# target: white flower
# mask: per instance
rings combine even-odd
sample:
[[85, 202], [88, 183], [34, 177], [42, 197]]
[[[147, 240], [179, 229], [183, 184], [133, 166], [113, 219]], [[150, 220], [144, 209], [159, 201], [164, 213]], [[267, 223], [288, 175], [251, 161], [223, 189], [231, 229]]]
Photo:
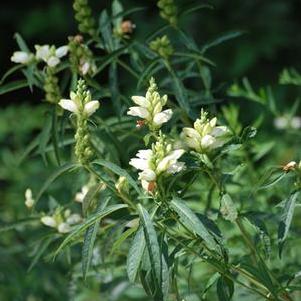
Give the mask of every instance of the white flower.
[[27, 64], [27, 63], [31, 62], [33, 58], [33, 54], [22, 51], [17, 51], [15, 52], [14, 52], [11, 58], [11, 61], [15, 63]]
[[75, 201], [81, 203], [82, 203], [85, 197], [89, 190], [88, 186], [86, 185], [85, 185], [81, 188], [81, 192], [76, 193], [75, 197]]
[[163, 106], [167, 103], [167, 94], [162, 97], [159, 95], [157, 86], [153, 78], [150, 81], [150, 85], [147, 91], [145, 96], [132, 96], [132, 100], [137, 106], [130, 107], [127, 113], [129, 115], [141, 118], [143, 119], [143, 123], [147, 124], [151, 130], [158, 129], [160, 128], [162, 124], [168, 122], [172, 116], [172, 110], [170, 109], [162, 111]]
[[58, 232], [61, 233], [69, 233], [71, 230], [71, 228], [69, 224], [67, 223], [63, 222], [59, 224], [57, 228]]
[[181, 137], [189, 148], [191, 148], [198, 152], [202, 153], [207, 152], [220, 147], [224, 145], [228, 140], [229, 129], [225, 126], [216, 126], [217, 122], [217, 118], [215, 117], [211, 119], [212, 120], [207, 119], [207, 113], [202, 110], [201, 118], [196, 120], [193, 128], [184, 128], [181, 134]]
[[81, 112], [87, 116], [88, 117], [90, 116], [99, 108], [100, 104], [98, 100], [91, 100], [90, 101], [91, 97], [86, 97], [88, 101], [83, 104], [79, 97], [76, 93], [72, 92], [71, 91], [70, 96], [71, 99], [62, 99], [59, 101], [59, 105], [64, 109], [76, 114], [80, 113]]
[[129, 163], [131, 165], [137, 169], [140, 170], [139, 175], [139, 179], [144, 190], [152, 193], [156, 186], [156, 181], [158, 176], [163, 175], [173, 174], [179, 172], [185, 168], [184, 162], [178, 162], [178, 159], [183, 155], [184, 151], [183, 149], [179, 149], [173, 150], [171, 145], [164, 141], [164, 137], [160, 137], [159, 141], [153, 144], [151, 149], [143, 150], [139, 150], [137, 154], [136, 153], [136, 158], [132, 158]]
[[285, 129], [289, 128], [296, 129], [300, 129], [301, 127], [301, 117], [297, 116], [290, 117], [286, 115], [285, 115], [283, 116], [282, 116], [275, 118], [274, 123], [275, 128], [280, 129]]
[[90, 63], [88, 62], [86, 62], [81, 65], [80, 66], [80, 70], [83, 75], [86, 75], [89, 71], [90, 67]]
[[56, 49], [55, 46], [43, 45], [44, 46], [36, 45], [35, 44], [36, 54], [36, 58], [43, 61], [47, 63], [48, 66], [53, 67], [54, 67], [60, 63], [60, 58], [61, 58], [67, 54], [68, 50], [68, 46], [62, 46]]
[[27, 208], [32, 208], [35, 202], [32, 196], [32, 192], [31, 189], [27, 188], [25, 192], [25, 204]]
[[41, 221], [44, 225], [55, 228], [57, 227], [57, 223], [54, 217], [50, 216], [43, 216], [41, 219]]

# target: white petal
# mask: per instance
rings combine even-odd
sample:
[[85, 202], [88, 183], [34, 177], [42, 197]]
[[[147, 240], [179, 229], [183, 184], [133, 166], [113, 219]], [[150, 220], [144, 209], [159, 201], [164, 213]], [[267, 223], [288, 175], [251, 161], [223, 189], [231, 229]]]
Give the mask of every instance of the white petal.
[[145, 119], [147, 119], [149, 117], [149, 113], [146, 108], [145, 108], [134, 106], [135, 107], [130, 107], [128, 112], [127, 113], [128, 115], [135, 116]]
[[149, 166], [148, 161], [144, 159], [132, 158], [129, 163], [131, 165], [137, 169], [140, 170], [144, 170], [149, 168]]
[[32, 197], [32, 192], [30, 188], [27, 188], [25, 192], [25, 198], [27, 199], [31, 199]]
[[210, 135], [214, 136], [215, 137], [220, 137], [228, 133], [229, 131], [227, 127], [225, 126], [219, 126], [215, 127], [211, 132]]
[[58, 48], [57, 48], [55, 52], [55, 55], [59, 58], [60, 58], [66, 55], [68, 51], [68, 46], [62, 46]]
[[80, 215], [78, 214], [71, 214], [66, 220], [66, 222], [70, 225], [71, 225], [79, 223], [82, 219]]
[[41, 219], [41, 221], [44, 225], [55, 228], [57, 226], [57, 222], [56, 221], [53, 217], [49, 216], [43, 216]]
[[148, 193], [149, 189], [149, 184], [151, 184], [147, 181], [143, 180], [142, 179], [141, 184], [144, 190], [146, 190]]
[[84, 107], [84, 111], [88, 117], [89, 116], [92, 115], [99, 107], [100, 104], [99, 101], [95, 100], [91, 101], [90, 101], [86, 103]]
[[148, 159], [146, 160], [150, 159], [153, 153], [151, 149], [146, 149], [148, 150], [139, 150], [137, 154], [135, 155], [139, 158], [144, 159]]
[[29, 53], [21, 51], [18, 51], [14, 52], [11, 58], [11, 61], [15, 63], [19, 63], [24, 64], [28, 63], [31, 59], [32, 57], [33, 56], [29, 54]]
[[53, 67], [54, 67], [60, 63], [60, 59], [58, 57], [54, 56], [50, 56], [47, 60], [47, 62], [48, 66]]
[[177, 173], [185, 169], [185, 167], [186, 167], [184, 162], [177, 162], [173, 164], [168, 168], [167, 173], [168, 173], [172, 174]]
[[35, 45], [36, 53], [36, 58], [39, 59], [46, 61], [47, 61], [47, 60], [50, 55], [50, 46], [48, 45], [38, 46], [40, 45]]
[[58, 225], [58, 232], [61, 233], [67, 233], [71, 231], [71, 228], [69, 224], [68, 223], [64, 223], [64, 222]]
[[25, 206], [28, 208], [32, 208], [35, 202], [34, 199], [30, 198], [32, 199], [26, 199], [25, 202]]
[[216, 141], [216, 140], [213, 136], [209, 135], [206, 135], [202, 138], [201, 143], [202, 148], [210, 148]]
[[169, 121], [172, 116], [172, 112], [173, 113], [171, 109], [168, 109], [156, 114], [155, 115], [153, 119], [154, 124], [159, 126], [160, 125], [167, 122], [168, 121]]
[[142, 107], [147, 108], [150, 104], [150, 103], [145, 97], [141, 96], [132, 96], [132, 99], [134, 103]]
[[291, 127], [294, 129], [300, 129], [301, 127], [301, 118], [297, 116], [296, 116], [292, 118], [291, 121]]
[[83, 75], [85, 75], [89, 72], [90, 66], [89, 62], [86, 62], [80, 66], [80, 70]]
[[78, 112], [78, 109], [76, 103], [74, 101], [67, 99], [61, 99], [59, 102], [59, 104], [62, 108], [71, 112], [76, 113]]
[[175, 150], [168, 154], [168, 157], [172, 159], [177, 159], [181, 157], [184, 153], [185, 151], [182, 149], [179, 149]]
[[156, 174], [153, 170], [149, 169], [147, 169], [143, 170], [143, 171], [139, 173], [139, 180], [144, 180], [150, 182], [155, 180], [156, 178]]

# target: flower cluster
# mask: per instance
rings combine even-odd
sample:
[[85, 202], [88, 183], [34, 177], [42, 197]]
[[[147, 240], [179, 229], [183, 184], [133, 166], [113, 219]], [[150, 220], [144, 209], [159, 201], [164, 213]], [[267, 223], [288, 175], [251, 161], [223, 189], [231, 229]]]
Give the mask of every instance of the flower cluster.
[[63, 214], [62, 213], [60, 209], [59, 209], [52, 215], [46, 215], [42, 217], [41, 218], [41, 223], [49, 227], [56, 228], [59, 233], [67, 233], [71, 231], [72, 230], [72, 226], [81, 222], [82, 218], [79, 214], [75, 213], [72, 214], [70, 210], [69, 209], [65, 210]]
[[181, 137], [186, 145], [191, 148], [197, 152], [202, 153], [206, 153], [211, 151], [223, 145], [228, 141], [229, 137], [229, 129], [225, 126], [217, 126], [217, 118], [215, 117], [210, 120], [207, 117], [208, 113], [202, 110], [201, 117], [194, 122], [194, 128], [185, 127], [181, 133]]
[[95, 25], [95, 21], [92, 15], [92, 11], [88, 4], [88, 0], [74, 0], [73, 7], [73, 8], [75, 12], [75, 18], [78, 22], [78, 28], [80, 32], [89, 34], [93, 37], [95, 36], [96, 32]]
[[149, 45], [150, 49], [157, 53], [160, 56], [165, 59], [169, 59], [170, 56], [173, 55], [174, 51], [170, 41], [166, 35], [162, 36], [164, 37], [159, 37], [152, 41], [151, 41]]
[[297, 116], [289, 117], [291, 116], [284, 115], [276, 118], [275, 117], [274, 124], [275, 128], [282, 130], [283, 129], [296, 129], [296, 130], [301, 128], [301, 117]]
[[160, 135], [157, 142], [152, 144], [151, 149], [141, 150], [140, 149], [136, 155], [136, 158], [132, 158], [129, 163], [131, 165], [137, 169], [142, 171], [139, 174], [139, 180], [141, 180], [142, 187], [149, 192], [153, 192], [156, 187], [156, 182], [159, 176], [164, 175], [168, 175], [180, 172], [182, 170], [186, 167], [184, 162], [178, 162], [178, 159], [182, 156], [185, 151], [182, 149], [174, 149], [173, 144], [166, 142], [166, 136]]
[[61, 99], [59, 104], [62, 108], [71, 112], [75, 114], [77, 119], [77, 123], [76, 127], [77, 129], [75, 136], [76, 144], [75, 149], [75, 153], [78, 160], [81, 164], [86, 164], [92, 158], [93, 154], [90, 143], [90, 138], [88, 126], [88, 119], [99, 107], [99, 101], [95, 100], [92, 100], [91, 93], [87, 88], [83, 80], [79, 80], [78, 83], [76, 92], [71, 91], [70, 96], [71, 99]]
[[149, 87], [146, 93], [145, 97], [141, 96], [132, 96], [132, 101], [139, 106], [134, 106], [129, 108], [128, 115], [135, 116], [143, 118], [137, 122], [138, 127], [139, 126], [147, 124], [151, 131], [157, 130], [158, 129], [171, 118], [172, 114], [172, 109], [162, 110], [168, 100], [167, 95], [161, 97], [158, 92], [158, 88], [155, 82], [154, 78], [151, 78]]
[[176, 26], [177, 22], [177, 16], [178, 10], [174, 2], [174, 0], [159, 0], [157, 3], [157, 5], [160, 9], [160, 15], [162, 18], [167, 20], [172, 26]]
[[24, 64], [28, 64], [34, 61], [34, 60], [39, 61], [44, 61], [49, 67], [53, 67], [57, 66], [60, 62], [60, 59], [68, 53], [68, 46], [62, 46], [58, 48], [56, 48], [53, 44], [52, 46], [48, 45], [35, 45], [36, 52], [35, 55], [32, 53], [24, 51], [18, 51], [14, 52], [11, 58], [12, 62]]
[[83, 38], [81, 35], [77, 35], [73, 37], [69, 37], [69, 43], [68, 45], [70, 54], [69, 57], [71, 67], [74, 73], [77, 73], [83, 76], [88, 75], [86, 74], [93, 75], [96, 71], [96, 66], [94, 60], [92, 51], [88, 48], [88, 46], [83, 43]]

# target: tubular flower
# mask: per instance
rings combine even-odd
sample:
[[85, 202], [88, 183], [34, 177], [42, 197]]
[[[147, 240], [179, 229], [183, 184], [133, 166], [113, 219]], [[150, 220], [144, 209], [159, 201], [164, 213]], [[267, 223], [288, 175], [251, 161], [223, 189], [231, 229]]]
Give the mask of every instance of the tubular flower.
[[157, 86], [155, 82], [154, 78], [151, 78], [149, 87], [146, 93], [145, 97], [141, 96], [132, 96], [132, 101], [139, 106], [134, 106], [129, 108], [128, 115], [139, 117], [143, 119], [143, 121], [139, 120], [137, 124], [147, 124], [151, 130], [157, 130], [172, 117], [172, 109], [162, 110], [168, 99], [167, 94], [162, 97], [159, 95]]
[[68, 53], [68, 46], [62, 46], [58, 48], [54, 46], [45, 45], [41, 46], [39, 45], [35, 45], [36, 53], [36, 59], [44, 61], [50, 67], [54, 67], [60, 63], [60, 59]]
[[15, 63], [26, 64], [28, 64], [33, 61], [34, 57], [35, 56], [31, 53], [30, 53], [23, 51], [15, 51], [11, 57], [11, 61]]
[[178, 159], [182, 156], [185, 151], [182, 149], [174, 149], [172, 145], [166, 142], [164, 136], [160, 136], [158, 141], [152, 144], [151, 149], [141, 150], [140, 149], [136, 155], [136, 158], [132, 158], [129, 163], [131, 165], [137, 169], [142, 171], [139, 174], [139, 180], [141, 180], [142, 186], [146, 191], [151, 192], [155, 189], [157, 180], [159, 176], [163, 175], [168, 176], [166, 175], [174, 174], [179, 172], [185, 168], [185, 162], [178, 162]]
[[193, 149], [197, 152], [202, 153], [210, 152], [212, 150], [220, 147], [228, 141], [229, 137], [229, 129], [225, 126], [216, 126], [217, 122], [217, 118], [215, 117], [210, 120], [207, 117], [208, 113], [202, 110], [201, 114], [201, 118], [196, 120], [192, 129], [187, 127], [182, 129], [181, 137], [184, 141], [188, 147]]

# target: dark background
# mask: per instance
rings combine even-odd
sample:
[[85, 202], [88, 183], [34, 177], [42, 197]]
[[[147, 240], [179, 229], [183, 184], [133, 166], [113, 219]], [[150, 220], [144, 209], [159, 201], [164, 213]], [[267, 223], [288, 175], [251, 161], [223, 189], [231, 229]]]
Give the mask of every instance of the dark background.
[[[301, 0], [261, 0], [243, 1], [235, 0], [197, 1], [177, 0], [176, 2], [181, 8], [193, 3], [199, 4], [206, 3], [212, 4], [215, 8], [214, 10], [204, 9], [196, 12], [183, 19], [181, 25], [194, 36], [197, 42], [201, 44], [225, 32], [235, 30], [244, 30], [246, 34], [221, 46], [212, 49], [208, 55], [211, 59], [217, 63], [217, 67], [214, 71], [216, 79], [227, 82], [246, 76], [256, 85], [277, 84], [279, 72], [285, 67], [293, 66], [299, 70], [301, 63], [300, 57], [301, 49]], [[62, 45], [67, 43], [67, 36], [77, 34], [77, 27], [73, 16], [72, 1], [59, 1], [51, 0], [35, 1], [25, 1], [11, 0], [1, 4], [0, 19], [0, 37], [1, 41], [0, 54], [1, 67], [0, 75], [13, 65], [9, 59], [13, 51], [18, 49], [12, 34], [19, 32], [33, 49], [34, 44], [51, 44]], [[156, 1], [126, 0], [121, 1], [126, 9], [138, 6], [145, 6], [147, 9], [131, 15], [131, 19], [138, 25], [135, 34], [137, 38], [142, 40], [145, 33], [156, 29], [164, 23], [158, 16], [158, 11], [156, 7]], [[33, 96], [24, 91], [1, 96], [1, 104], [15, 102], [24, 102], [33, 101], [38, 95]], [[96, 20], [103, 8], [110, 7], [111, 1], [90, 0]]]

